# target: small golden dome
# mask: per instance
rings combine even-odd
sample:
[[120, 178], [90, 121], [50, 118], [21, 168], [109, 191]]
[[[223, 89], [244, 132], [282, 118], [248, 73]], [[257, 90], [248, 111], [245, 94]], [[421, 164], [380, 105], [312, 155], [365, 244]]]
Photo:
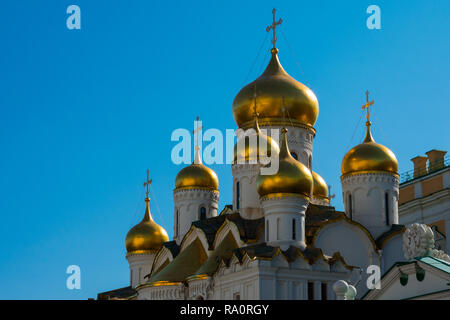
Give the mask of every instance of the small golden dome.
[[341, 171], [342, 175], [360, 172], [372, 171], [387, 172], [397, 174], [398, 170], [398, 162], [395, 155], [391, 150], [384, 146], [375, 142], [371, 134], [369, 120], [365, 123], [367, 127], [366, 136], [363, 143], [356, 146], [349, 151], [344, 157], [341, 166]]
[[[272, 157], [272, 152], [275, 156], [279, 154], [279, 147], [277, 143], [270, 137], [265, 135], [260, 131], [257, 118], [255, 116], [253, 130], [250, 134], [242, 136], [237, 142], [234, 147], [234, 155], [233, 162], [235, 163], [239, 161], [247, 162], [256, 160], [257, 162], [261, 159], [264, 159]], [[256, 146], [254, 145], [254, 141], [256, 141]], [[265, 147], [260, 148], [260, 145]], [[238, 152], [238, 145], [240, 149]], [[243, 147], [242, 149], [241, 144]]]
[[196, 153], [194, 163], [182, 169], [177, 175], [175, 181], [175, 189], [187, 189], [198, 188], [203, 189], [218, 190], [219, 184], [217, 174], [211, 169], [202, 164], [200, 159], [199, 154], [198, 148], [196, 148]]
[[312, 172], [313, 180], [313, 196], [316, 198], [327, 199], [328, 201], [328, 187], [325, 181], [320, 175], [315, 172]]
[[[233, 104], [233, 115], [237, 125], [241, 128], [251, 128], [252, 121], [253, 89], [255, 85], [258, 89], [259, 102], [258, 109], [260, 116], [259, 121], [260, 125], [282, 125], [286, 126], [297, 125], [302, 125], [313, 126], [317, 119], [319, 110], [318, 101], [315, 95], [310, 89], [287, 74], [281, 65], [277, 55], [279, 49], [273, 48], [271, 60], [263, 74], [253, 82], [242, 88], [235, 98]], [[282, 113], [283, 103], [283, 99], [289, 119], [284, 120]]]
[[261, 197], [271, 194], [275, 194], [279, 193], [284, 194], [300, 194], [309, 198], [312, 192], [313, 182], [313, 178], [310, 170], [304, 165], [292, 157], [289, 150], [286, 135], [287, 129], [283, 128], [282, 131], [282, 142], [279, 157], [279, 164], [278, 173], [271, 175], [259, 175], [257, 179], [257, 191]]
[[125, 243], [126, 249], [128, 254], [136, 254], [150, 252], [155, 252], [162, 248], [163, 243], [169, 241], [169, 238], [166, 230], [155, 222], [154, 221], [151, 216], [149, 206], [149, 198], [146, 198], [146, 208], [143, 220], [132, 228], [129, 231], [126, 236]]

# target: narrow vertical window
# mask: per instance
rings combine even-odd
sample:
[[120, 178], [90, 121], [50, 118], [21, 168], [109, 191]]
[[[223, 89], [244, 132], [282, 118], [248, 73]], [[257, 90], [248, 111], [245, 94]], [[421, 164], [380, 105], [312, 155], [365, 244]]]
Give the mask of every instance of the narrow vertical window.
[[352, 221], [353, 219], [352, 204], [352, 197], [350, 193], [348, 196], [348, 203], [349, 213], [349, 217]]
[[387, 226], [391, 225], [389, 223], [389, 195], [386, 191], [385, 196], [385, 214], [386, 224]]
[[267, 218], [266, 223], [266, 242], [270, 241], [269, 240], [269, 221]]
[[308, 159], [309, 169], [312, 170], [312, 156], [310, 155]]
[[277, 218], [277, 240], [278, 240], [282, 239], [280, 238], [281, 236], [281, 219], [279, 218]]
[[239, 180], [236, 184], [236, 209], [238, 210], [240, 207], [240, 185]]
[[322, 300], [328, 300], [327, 295], [327, 283], [321, 283], [321, 296]]
[[312, 282], [308, 282], [308, 300], [314, 300], [314, 283]]
[[178, 231], [179, 227], [179, 212], [180, 211], [176, 210], [175, 221], [175, 237], [178, 236], [179, 230]]
[[201, 207], [200, 212], [200, 220], [205, 220], [206, 218], [206, 209], [205, 207]]
[[296, 219], [292, 219], [292, 239], [295, 240], [296, 240]]

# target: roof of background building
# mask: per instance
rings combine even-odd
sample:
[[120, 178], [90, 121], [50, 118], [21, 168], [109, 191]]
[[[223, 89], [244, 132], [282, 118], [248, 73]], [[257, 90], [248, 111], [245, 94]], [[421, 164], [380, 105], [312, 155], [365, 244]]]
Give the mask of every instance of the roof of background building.
[[97, 300], [105, 300], [124, 299], [128, 299], [133, 296], [137, 293], [135, 289], [130, 286], [126, 287], [125, 287], [105, 292], [99, 293], [97, 296]]

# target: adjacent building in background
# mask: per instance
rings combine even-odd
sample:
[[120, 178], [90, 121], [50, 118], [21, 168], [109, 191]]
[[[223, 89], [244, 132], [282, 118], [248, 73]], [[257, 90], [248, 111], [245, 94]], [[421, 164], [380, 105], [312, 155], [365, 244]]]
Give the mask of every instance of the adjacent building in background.
[[435, 235], [436, 248], [445, 251], [450, 248], [450, 237], [448, 236], [450, 232], [450, 156], [446, 156], [447, 152], [433, 149], [425, 153], [427, 156], [418, 156], [411, 159], [414, 165], [413, 169], [402, 174], [400, 178], [399, 195], [399, 222], [404, 225], [408, 225], [416, 222], [426, 224], [432, 228]]

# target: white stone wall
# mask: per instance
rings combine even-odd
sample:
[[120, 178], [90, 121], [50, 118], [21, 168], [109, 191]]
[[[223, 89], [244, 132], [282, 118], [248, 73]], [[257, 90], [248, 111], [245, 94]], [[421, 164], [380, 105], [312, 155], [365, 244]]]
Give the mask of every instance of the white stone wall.
[[[233, 184], [233, 210], [239, 210], [240, 214], [244, 219], [260, 219], [263, 215], [256, 186], [256, 181], [260, 171], [260, 164], [232, 164]], [[239, 181], [239, 209], [237, 207], [237, 184]]]
[[138, 300], [186, 300], [186, 290], [185, 286], [181, 283], [182, 284], [176, 284], [164, 286], [152, 286], [142, 287], [138, 289]]
[[[386, 173], [360, 173], [341, 177], [342, 188], [343, 192], [343, 199], [346, 215], [353, 220], [360, 223], [367, 228], [375, 239], [384, 232], [390, 229], [392, 224], [398, 224], [398, 205], [399, 183], [398, 177], [392, 174]], [[385, 206], [385, 193], [388, 194], [388, 212], [389, 222], [386, 221]], [[350, 193], [352, 202], [350, 211], [349, 197]]]
[[150, 273], [153, 262], [155, 258], [156, 253], [147, 252], [149, 253], [135, 254], [130, 254], [126, 256], [129, 264], [130, 274], [130, 284], [134, 289], [138, 285], [143, 283], [148, 279], [143, 278]]
[[321, 228], [315, 237], [313, 245], [318, 248], [321, 248], [324, 254], [331, 256], [335, 253], [339, 252], [347, 264], [361, 268], [361, 280], [356, 287], [357, 291], [357, 296], [360, 297], [368, 290], [366, 284], [368, 276], [367, 270], [368, 266], [373, 265], [380, 266], [380, 259], [375, 244], [360, 226], [354, 224], [349, 222], [344, 219], [341, 219], [335, 222], [330, 223]]
[[[315, 135], [315, 130], [311, 128], [307, 127], [287, 127], [288, 130], [287, 135], [288, 145], [291, 152], [297, 154], [299, 161], [306, 166], [312, 170], [313, 146], [313, 139]], [[280, 130], [283, 128], [279, 126], [261, 126], [261, 129], [267, 130], [267, 133], [270, 137], [270, 129], [276, 129]], [[278, 144], [280, 144], [282, 135], [279, 133], [279, 139]]]
[[190, 229], [192, 222], [200, 220], [200, 208], [205, 206], [206, 212], [206, 218], [217, 216], [218, 212], [219, 192], [205, 189], [181, 189], [177, 190], [174, 190], [174, 202], [175, 206], [174, 211], [174, 239], [179, 245], [183, 237]]
[[380, 252], [381, 256], [381, 273], [383, 274], [390, 268], [391, 268], [394, 263], [405, 260], [404, 254], [402, 248], [402, 234], [398, 234], [386, 241], [383, 250]]
[[[282, 250], [286, 250], [290, 245], [298, 247], [302, 249], [306, 247], [305, 238], [305, 214], [308, 204], [308, 200], [301, 196], [280, 196], [282, 197], [270, 198], [263, 198], [261, 202], [263, 207], [265, 220], [265, 240], [268, 245], [281, 247]], [[293, 239], [293, 221], [295, 218], [295, 239]]]

